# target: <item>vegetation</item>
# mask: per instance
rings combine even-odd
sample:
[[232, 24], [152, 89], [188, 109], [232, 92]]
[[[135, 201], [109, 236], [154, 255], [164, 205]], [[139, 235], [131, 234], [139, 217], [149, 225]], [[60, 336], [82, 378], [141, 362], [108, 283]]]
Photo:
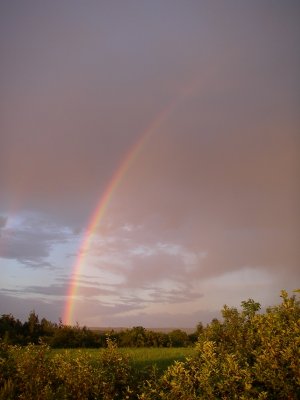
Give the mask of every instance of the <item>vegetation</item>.
[[111, 330], [108, 332], [93, 331], [85, 327], [64, 325], [60, 322], [59, 324], [53, 323], [43, 318], [40, 323], [38, 315], [33, 311], [31, 311], [26, 322], [23, 324], [11, 315], [3, 315], [0, 319], [0, 337], [6, 344], [14, 344], [25, 345], [31, 343], [37, 344], [41, 341], [53, 348], [94, 348], [105, 347], [107, 334], [117, 343], [118, 347], [182, 347], [189, 346], [195, 343], [197, 339], [197, 333], [189, 335], [180, 329], [176, 329], [168, 333], [151, 331], [140, 326], [118, 332]]
[[[183, 361], [188, 357], [195, 355], [195, 347], [179, 347], [159, 348], [155, 347], [141, 348], [136, 348], [132, 347], [130, 348], [118, 348], [118, 352], [122, 355], [128, 357], [132, 368], [140, 371], [143, 370], [149, 370], [154, 366], [158, 373], [161, 373], [169, 367], [175, 360], [179, 361]], [[52, 355], [61, 354], [68, 358], [75, 358], [79, 355], [85, 354], [89, 356], [92, 363], [97, 361], [102, 354], [106, 350], [101, 348], [99, 349], [53, 349], [50, 354]]]
[[67, 352], [51, 350], [47, 344], [21, 346], [8, 344], [2, 340], [0, 348], [0, 399], [25, 399], [40, 400], [63, 399], [85, 400], [94, 399], [110, 400], [117, 399], [162, 400], [227, 399], [300, 399], [300, 303], [295, 296], [289, 296], [283, 290], [281, 304], [267, 309], [265, 313], [259, 313], [260, 305], [251, 299], [243, 302], [241, 310], [224, 306], [222, 311], [223, 321], [214, 320], [204, 328], [200, 323], [198, 341], [191, 356], [181, 361], [177, 361], [162, 371], [141, 364], [137, 367], [123, 351], [118, 349], [116, 343], [111, 339], [107, 339], [107, 347], [92, 356], [89, 352], [80, 350]]
[[223, 321], [214, 320], [203, 331], [200, 335], [196, 346], [196, 356], [188, 359], [184, 362], [175, 362], [158, 381], [146, 383], [143, 395], [140, 397], [145, 400], [168, 399], [188, 400], [203, 399], [300, 399], [300, 305], [294, 296], [290, 297], [284, 290], [281, 295], [283, 301], [279, 306], [271, 307], [263, 314], [257, 314], [261, 306], [251, 299], [242, 303], [242, 311], [224, 306], [222, 311]]

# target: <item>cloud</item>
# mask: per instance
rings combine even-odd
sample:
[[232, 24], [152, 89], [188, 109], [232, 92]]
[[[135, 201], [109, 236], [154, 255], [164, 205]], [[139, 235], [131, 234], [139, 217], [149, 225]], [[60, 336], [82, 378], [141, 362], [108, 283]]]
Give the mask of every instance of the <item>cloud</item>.
[[[199, 300], [203, 296], [201, 293], [193, 292], [191, 289], [190, 285], [183, 285], [180, 288], [170, 289], [158, 287], [148, 287], [148, 286], [140, 288], [140, 289], [136, 291], [141, 293], [140, 296], [132, 294], [134, 291], [130, 291], [126, 294], [120, 295], [120, 299], [122, 303], [126, 304], [130, 304], [132, 306], [131, 311], [136, 309], [136, 305], [140, 306], [142, 305], [145, 307], [150, 304], [169, 304], [187, 303], [194, 300]], [[123, 288], [121, 286], [121, 293]]]
[[0, 216], [0, 229], [5, 227], [7, 222], [7, 217], [4, 216]]
[[[294, 2], [278, 2], [271, 7], [257, 2], [245, 2], [238, 7], [230, 0], [226, 6], [209, 2], [174, 3], [167, 2], [129, 2], [121, 5], [96, 3], [87, 7], [70, 6], [65, 2], [53, 1], [41, 6], [0, 4], [1, 114], [0, 177], [0, 262], [4, 289], [10, 290], [13, 310], [16, 304], [12, 299], [13, 289], [20, 299], [29, 290], [33, 298], [49, 299], [56, 311], [74, 270], [73, 262], [82, 258], [76, 309], [83, 321], [97, 322], [98, 310], [107, 322], [127, 321], [120, 313], [133, 311], [132, 322], [139, 315], [145, 322], [147, 315], [162, 321], [176, 309], [184, 322], [184, 306], [192, 313], [212, 301], [205, 283], [221, 282], [223, 286], [215, 296], [221, 304], [229, 295], [228, 286], [232, 289], [232, 301], [239, 301], [242, 288], [252, 291], [243, 280], [245, 268], [254, 276], [273, 276], [290, 288], [299, 278], [300, 141], [299, 136], [299, 6]], [[81, 244], [104, 194], [107, 201], [88, 251], [82, 249]], [[262, 288], [268, 292], [278, 287], [273, 280]], [[235, 286], [231, 287], [224, 276], [234, 276]], [[142, 146], [137, 146], [146, 131], [148, 135]], [[111, 193], [113, 176], [117, 184]]]
[[[124, 303], [108, 304], [98, 299], [88, 297], [85, 299], [77, 300], [76, 304], [76, 315], [82, 319], [81, 315], [85, 315], [84, 323], [88, 326], [101, 327], [119, 327], [142, 326], [150, 328], [179, 328], [196, 327], [198, 322], [208, 323], [213, 318], [220, 317], [219, 309], [208, 309], [188, 310], [187, 306], [184, 312], [176, 310], [176, 304], [172, 313], [161, 311], [165, 307], [158, 306], [159, 310], [145, 310], [145, 304], [135, 301], [133, 307], [131, 302]], [[54, 322], [58, 322], [63, 314], [64, 305], [65, 301], [58, 297], [49, 295], [44, 293], [41, 297], [42, 290], [37, 289], [36, 293], [29, 293], [25, 296], [20, 292], [0, 291], [1, 313], [12, 313], [15, 317], [25, 321], [28, 317], [31, 310], [35, 310], [40, 318], [45, 317]], [[22, 307], [20, 307], [20, 301], [22, 301]]]
[[0, 257], [8, 259], [16, 260], [26, 266], [34, 268], [56, 268], [49, 260], [53, 246], [66, 243], [75, 237], [64, 227], [58, 226], [50, 222], [39, 214], [29, 214], [31, 215], [20, 216], [15, 220], [12, 218], [5, 228], [2, 229], [1, 244], [1, 250]]
[[[59, 284], [51, 284], [47, 286], [36, 286], [38, 285], [31, 286], [27, 286], [23, 288], [11, 290], [7, 290], [3, 288], [0, 290], [3, 292], [7, 292], [17, 294], [26, 293], [27, 296], [30, 296], [34, 294], [42, 295], [44, 298], [49, 297], [55, 298], [62, 297], [66, 299], [69, 284], [68, 286], [67, 282], [65, 285]], [[96, 285], [92, 286], [92, 285], [85, 286], [80, 283], [77, 290], [77, 295], [80, 297], [87, 297], [85, 298], [115, 294], [115, 291], [110, 290], [106, 288], [106, 289], [100, 287]]]

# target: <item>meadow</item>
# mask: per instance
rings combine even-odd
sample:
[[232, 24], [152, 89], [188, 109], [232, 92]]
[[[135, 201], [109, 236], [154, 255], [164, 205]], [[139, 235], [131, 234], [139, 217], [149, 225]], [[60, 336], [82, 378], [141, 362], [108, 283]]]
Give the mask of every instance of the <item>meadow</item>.
[[[169, 347], [171, 348], [119, 348], [118, 351], [123, 356], [128, 357], [130, 365], [135, 369], [142, 370], [154, 367], [158, 372], [160, 374], [176, 361], [183, 361], [187, 358], [195, 355], [195, 347], [185, 347], [175, 348]], [[52, 355], [59, 354], [67, 358], [76, 359], [78, 355], [86, 355], [90, 358], [92, 362], [97, 360], [103, 353], [105, 349], [102, 348], [98, 349], [55, 349], [51, 350]]]

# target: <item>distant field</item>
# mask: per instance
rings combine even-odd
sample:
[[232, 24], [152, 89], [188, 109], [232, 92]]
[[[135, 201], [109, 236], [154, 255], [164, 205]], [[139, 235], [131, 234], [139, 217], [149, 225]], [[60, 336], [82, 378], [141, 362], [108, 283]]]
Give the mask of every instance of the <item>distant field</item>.
[[[162, 372], [164, 370], [176, 360], [183, 361], [185, 358], [193, 355], [195, 351], [194, 348], [119, 348], [118, 350], [120, 353], [128, 355], [134, 367], [139, 369], [143, 369], [147, 367], [156, 365], [157, 369]], [[53, 354], [60, 353], [64, 353], [68, 356], [75, 357], [79, 352], [83, 352], [89, 354], [92, 358], [92, 359], [96, 360], [104, 349], [70, 349], [66, 350], [62, 349], [53, 349]]]

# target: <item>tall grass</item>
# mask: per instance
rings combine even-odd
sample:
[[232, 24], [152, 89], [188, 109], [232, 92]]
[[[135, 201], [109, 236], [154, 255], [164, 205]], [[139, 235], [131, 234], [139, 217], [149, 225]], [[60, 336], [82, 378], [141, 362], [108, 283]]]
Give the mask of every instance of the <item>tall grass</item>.
[[[183, 361], [187, 357], [193, 356], [195, 352], [194, 348], [181, 347], [183, 348], [119, 348], [118, 350], [120, 353], [129, 357], [129, 361], [133, 368], [142, 370], [151, 367], [155, 367], [160, 374], [175, 361]], [[50, 351], [54, 354], [65, 354], [67, 357], [76, 358], [78, 354], [85, 354], [92, 358], [90, 360], [97, 360], [104, 351], [104, 348], [98, 349], [54, 349]]]

